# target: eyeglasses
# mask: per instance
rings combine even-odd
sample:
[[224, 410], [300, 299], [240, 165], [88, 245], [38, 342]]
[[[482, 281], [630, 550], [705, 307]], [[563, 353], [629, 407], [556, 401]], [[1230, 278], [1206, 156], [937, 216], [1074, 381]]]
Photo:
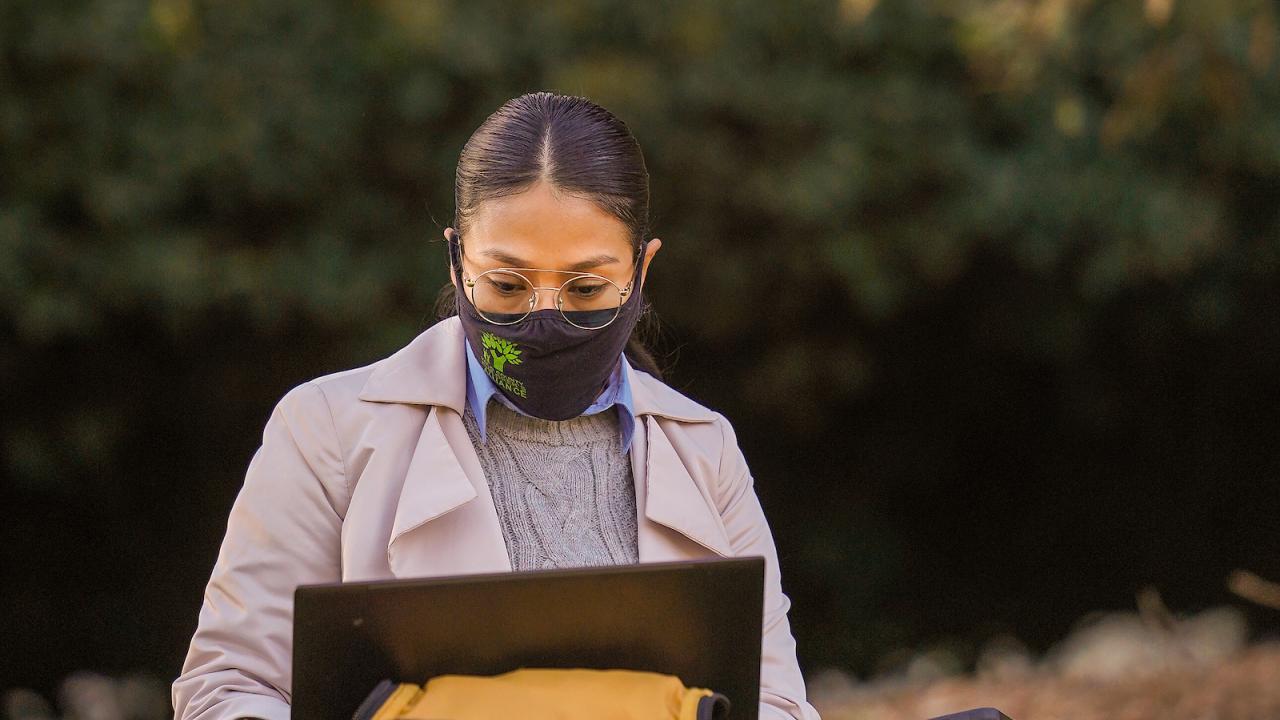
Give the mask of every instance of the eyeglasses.
[[[589, 330], [597, 330], [607, 326], [620, 314], [621, 307], [631, 293], [634, 279], [623, 287], [606, 277], [594, 273], [531, 268], [504, 268], [485, 271], [473, 278], [462, 275], [462, 281], [477, 312], [485, 321], [498, 325], [514, 325], [524, 320], [537, 305], [539, 291], [555, 290], [555, 303], [563, 318], [573, 326]], [[536, 286], [527, 276], [528, 271], [572, 275], [558, 286]], [[459, 258], [463, 256], [461, 238], [457, 236]], [[636, 262], [641, 258], [637, 251]]]

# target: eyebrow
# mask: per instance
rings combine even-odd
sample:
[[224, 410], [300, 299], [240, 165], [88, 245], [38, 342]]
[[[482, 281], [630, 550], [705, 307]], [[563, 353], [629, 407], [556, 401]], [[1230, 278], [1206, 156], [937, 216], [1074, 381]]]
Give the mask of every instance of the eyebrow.
[[[497, 261], [508, 267], [523, 268], [531, 268], [530, 264], [524, 260], [508, 254], [500, 249], [489, 249], [481, 252], [480, 254]], [[569, 266], [569, 271], [582, 271], [608, 264], [621, 262], [618, 258], [609, 254], [599, 254]]]

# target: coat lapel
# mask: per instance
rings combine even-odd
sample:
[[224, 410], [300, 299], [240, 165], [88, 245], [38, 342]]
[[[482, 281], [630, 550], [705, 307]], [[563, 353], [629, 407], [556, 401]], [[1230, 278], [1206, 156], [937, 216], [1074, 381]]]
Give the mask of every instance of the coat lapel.
[[429, 411], [406, 474], [396, 510], [387, 552], [389, 566], [396, 577], [424, 577], [473, 573], [507, 571], [512, 569], [488, 486], [460, 416], [449, 408], [437, 406]]
[[[401, 487], [387, 550], [388, 564], [396, 577], [418, 577], [504, 571], [512, 569], [488, 485], [461, 418], [466, 395], [464, 337], [457, 317], [438, 322], [397, 353], [377, 364], [358, 396], [365, 401], [425, 405], [426, 417]], [[638, 418], [630, 455], [637, 496], [639, 561], [650, 562], [687, 559], [714, 553], [725, 557], [732, 552], [713, 501], [694, 478], [689, 465], [668, 436], [659, 418], [688, 422], [712, 422], [716, 415], [651, 376], [625, 364]]]
[[716, 421], [716, 413], [695, 402], [649, 374], [632, 368], [630, 363], [624, 363], [632, 393], [634, 407], [638, 420], [632, 448], [633, 472], [636, 481], [639, 521], [639, 553], [641, 562], [683, 559], [705, 555], [710, 551], [722, 556], [731, 555], [730, 543], [713, 501], [703, 488], [716, 479], [704, 477], [702, 486], [695, 479], [695, 456], [702, 448], [687, 448], [683, 458], [666, 427], [678, 430], [682, 423], [708, 423]]
[[[643, 415], [644, 439], [640, 441], [638, 430], [633, 442], [633, 472], [637, 486], [637, 509], [641, 519], [638, 525], [639, 560], [643, 562], [677, 560], [706, 555], [709, 551], [722, 556], [730, 556], [729, 542], [713, 506], [701, 493], [697, 484], [654, 415]], [[643, 442], [643, 447], [636, 447], [636, 442]]]

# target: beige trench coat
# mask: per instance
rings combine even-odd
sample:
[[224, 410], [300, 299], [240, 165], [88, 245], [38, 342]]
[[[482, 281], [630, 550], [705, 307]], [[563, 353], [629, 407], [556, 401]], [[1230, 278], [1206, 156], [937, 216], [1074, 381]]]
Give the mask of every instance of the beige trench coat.
[[[512, 569], [487, 483], [461, 418], [465, 400], [465, 358], [461, 325], [455, 316], [433, 325], [395, 354], [366, 366], [326, 375], [292, 388], [273, 409], [233, 507], [181, 674], [171, 686], [176, 719], [183, 720], [231, 720], [242, 717], [283, 720], [289, 717], [293, 591], [298, 584], [507, 571]], [[760, 555], [766, 558], [760, 709], [762, 719], [819, 720], [808, 701], [787, 616], [790, 601], [781, 588], [775, 546], [730, 422], [649, 375], [627, 368], [638, 421], [630, 452], [637, 495], [639, 561], [656, 562], [713, 556]]]

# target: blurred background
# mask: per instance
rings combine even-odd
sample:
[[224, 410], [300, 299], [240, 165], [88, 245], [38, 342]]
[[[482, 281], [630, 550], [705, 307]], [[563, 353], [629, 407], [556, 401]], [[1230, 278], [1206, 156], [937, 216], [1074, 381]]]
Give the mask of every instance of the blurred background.
[[[622, 118], [641, 142], [651, 173], [654, 235], [664, 240], [646, 288], [663, 326], [660, 342], [673, 386], [733, 420], [775, 535], [802, 666], [823, 717], [920, 717], [980, 704], [1050, 718], [1053, 697], [1102, 696], [1052, 685], [1097, 675], [1118, 698], [1145, 697], [1129, 717], [1169, 717], [1207, 702], [1195, 717], [1263, 717], [1280, 705], [1241, 705], [1280, 675], [1280, 598], [1280, 87], [1280, 16], [1274, 1], [1087, 0], [690, 2], [422, 0], [0, 0], [0, 688], [12, 718], [50, 704], [67, 717], [90, 717], [76, 691], [151, 698], [121, 717], [163, 717], [232, 504], [274, 402], [296, 383], [386, 357], [432, 323], [431, 304], [447, 277], [440, 231], [453, 221], [453, 167], [468, 135], [506, 99], [536, 89], [588, 96]], [[1208, 677], [1235, 689], [1202, 701], [1184, 697]]]

